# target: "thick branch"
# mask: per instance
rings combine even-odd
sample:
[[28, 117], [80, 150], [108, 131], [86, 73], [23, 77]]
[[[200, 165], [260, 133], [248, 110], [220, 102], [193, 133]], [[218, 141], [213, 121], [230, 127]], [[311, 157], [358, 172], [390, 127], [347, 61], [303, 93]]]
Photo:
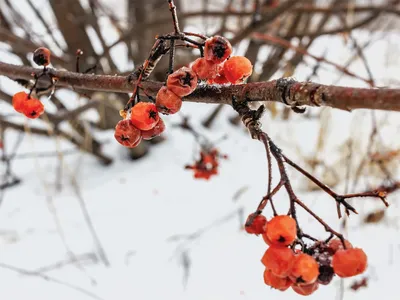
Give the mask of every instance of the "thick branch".
[[[289, 78], [284, 78], [271, 81], [250, 83], [241, 85], [221, 86], [200, 85], [190, 96], [184, 98], [184, 101], [191, 102], [222, 104], [231, 104], [232, 95], [239, 99], [247, 97], [249, 101], [271, 101], [283, 103], [292, 107], [299, 106], [326, 106], [349, 111], [355, 109], [371, 109], [395, 111], [400, 111], [400, 89], [378, 89], [331, 86], [308, 82], [298, 82]], [[135, 82], [129, 82], [128, 77], [120, 76], [96, 75], [85, 74], [49, 69], [48, 73], [58, 79], [57, 87], [72, 87], [76, 89], [127, 93], [132, 92], [135, 87]], [[19, 66], [0, 62], [0, 74], [13, 79], [33, 79], [32, 74], [39, 74], [43, 70], [24, 66]], [[154, 97], [163, 84], [159, 82], [145, 81], [140, 84], [147, 94]]]

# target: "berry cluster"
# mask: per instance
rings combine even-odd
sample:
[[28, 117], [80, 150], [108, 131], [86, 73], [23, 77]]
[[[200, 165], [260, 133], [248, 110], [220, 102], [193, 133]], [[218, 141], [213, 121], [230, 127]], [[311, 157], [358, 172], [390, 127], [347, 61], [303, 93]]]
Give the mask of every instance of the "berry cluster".
[[[252, 64], [247, 58], [239, 56], [229, 57], [232, 53], [232, 47], [228, 40], [220, 36], [214, 36], [206, 40], [204, 44], [204, 56], [195, 60], [190, 67], [182, 67], [169, 75], [164, 86], [157, 92], [155, 104], [139, 102], [132, 107], [130, 113], [123, 114], [124, 119], [117, 124], [115, 133], [115, 137], [118, 142], [124, 146], [132, 148], [137, 146], [142, 139], [150, 139], [161, 134], [165, 130], [165, 126], [158, 113], [169, 115], [177, 113], [181, 109], [182, 103], [182, 98], [191, 94], [197, 87], [199, 81], [206, 81], [210, 84], [214, 83], [221, 84], [231, 83], [236, 84], [241, 83], [252, 74]], [[217, 174], [217, 170], [218, 164], [216, 160], [217, 154], [212, 151], [208, 154], [202, 153], [199, 161], [193, 166], [188, 166], [188, 168], [195, 170], [195, 178], [200, 178], [209, 179], [210, 176]]]
[[[264, 254], [261, 260], [262, 264], [265, 266], [264, 279], [265, 284], [273, 288], [284, 291], [291, 287], [297, 293], [303, 295], [309, 295], [316, 291], [320, 285], [326, 285], [330, 283], [335, 274], [343, 278], [351, 277], [362, 273], [366, 270], [367, 264], [367, 257], [363, 250], [359, 248], [353, 248], [352, 244], [346, 240], [342, 241], [338, 238], [326, 241], [314, 241], [314, 245], [306, 246], [298, 237], [297, 225], [295, 219], [287, 215], [278, 215], [267, 221], [266, 217], [260, 214], [253, 213], [248, 217], [245, 228], [246, 232], [250, 234], [262, 235], [264, 241], [269, 247]], [[298, 244], [302, 246], [301, 250], [294, 247]]]
[[212, 149], [208, 151], [200, 151], [200, 159], [192, 165], [188, 165], [184, 168], [189, 169], [194, 171], [194, 178], [198, 179], [202, 179], [209, 180], [211, 176], [218, 174], [218, 169], [219, 165], [218, 158], [227, 158], [227, 155], [220, 155], [217, 149]]
[[[44, 113], [44, 106], [40, 100], [35, 98], [31, 96], [32, 89], [29, 94], [24, 92], [19, 92], [14, 95], [12, 99], [12, 105], [16, 111], [23, 114], [27, 117], [31, 119], [35, 119], [39, 117]], [[40, 66], [44, 66], [43, 75], [46, 70], [45, 68], [50, 64], [50, 60], [51, 54], [50, 50], [44, 47], [40, 47], [34, 51], [33, 56], [33, 60], [36, 64]], [[40, 76], [36, 77], [37, 81]]]

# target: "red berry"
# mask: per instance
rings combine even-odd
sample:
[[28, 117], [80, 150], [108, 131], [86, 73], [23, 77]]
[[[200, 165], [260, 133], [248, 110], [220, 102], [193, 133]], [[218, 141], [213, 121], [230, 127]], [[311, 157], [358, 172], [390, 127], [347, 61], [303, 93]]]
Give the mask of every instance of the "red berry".
[[23, 110], [23, 114], [27, 117], [31, 119], [35, 119], [39, 117], [44, 113], [44, 106], [40, 100], [34, 98], [30, 98], [30, 99], [26, 101], [26, 105]]
[[339, 250], [333, 255], [332, 262], [332, 266], [335, 272], [338, 276], [343, 278], [350, 277], [361, 274], [366, 270], [367, 266], [367, 257], [365, 253], [362, 249], [358, 248], [352, 248], [344, 250]]
[[221, 63], [226, 59], [232, 54], [232, 47], [229, 41], [223, 37], [219, 36], [215, 36], [206, 40], [204, 50], [204, 57], [209, 61], [211, 61], [216, 64]]
[[305, 284], [309, 284], [313, 283], [317, 280], [319, 273], [319, 266], [316, 260], [311, 256], [303, 253], [299, 253], [301, 254], [296, 255], [294, 264], [292, 270], [291, 276], [295, 277], [295, 282], [300, 285]]
[[127, 119], [119, 121], [115, 128], [115, 132], [114, 136], [117, 141], [122, 145], [126, 147], [132, 148], [136, 146], [140, 143], [141, 139], [141, 131], [133, 125], [132, 121]]
[[165, 124], [161, 118], [159, 118], [159, 120], [155, 127], [150, 130], [146, 131], [142, 131], [142, 138], [145, 140], [149, 140], [155, 137], [160, 135], [165, 129]]
[[251, 63], [246, 57], [240, 56], [236, 56], [229, 58], [224, 64], [224, 74], [227, 79], [233, 84], [236, 84], [241, 83], [247, 79], [252, 73], [252, 71], [253, 67]]
[[173, 73], [168, 76], [167, 83], [167, 88], [179, 97], [183, 97], [188, 95], [192, 93], [196, 89], [197, 85], [197, 77], [195, 73], [192, 69], [186, 67], [182, 67]]
[[[342, 242], [339, 238], [336, 238], [329, 241], [328, 246], [331, 250], [334, 254], [335, 253], [339, 250], [345, 249], [344, 248]], [[352, 244], [347, 240], [345, 239], [344, 241], [347, 249], [353, 248]]]
[[159, 115], [155, 104], [147, 102], [140, 102], [133, 106], [131, 110], [131, 115], [130, 119], [131, 119], [133, 125], [139, 129], [145, 131], [145, 130], [149, 130], [155, 127], [155, 126], [159, 120]]
[[169, 114], [174, 114], [179, 111], [182, 105], [182, 99], [176, 95], [165, 86], [163, 86], [158, 92], [156, 96], [156, 104], [157, 108], [160, 113], [168, 115]]
[[204, 58], [197, 58], [193, 63], [191, 67], [194, 72], [196, 73], [197, 77], [201, 80], [211, 79], [215, 78], [218, 74], [219, 69], [219, 65], [207, 60]]
[[263, 275], [265, 284], [281, 291], [285, 291], [286, 290], [291, 286], [292, 282], [287, 278], [282, 278], [275, 275], [269, 269], [265, 269], [265, 270]]
[[26, 102], [28, 99], [28, 94], [24, 92], [15, 93], [12, 99], [12, 104], [15, 110], [18, 112], [22, 113], [25, 106], [26, 106]]
[[266, 235], [271, 242], [276, 245], [287, 246], [293, 243], [296, 238], [297, 231], [296, 224], [295, 220], [289, 216], [285, 215], [280, 215], [282, 216], [277, 216], [273, 218], [268, 222], [267, 227]]
[[218, 75], [214, 78], [207, 81], [208, 84], [225, 84], [229, 83], [229, 80], [225, 77], [224, 70], [223, 66], [222, 65], [219, 70]]
[[292, 250], [288, 248], [277, 246], [271, 245], [266, 251], [261, 260], [265, 267], [271, 270], [276, 276], [281, 277], [287, 277], [291, 273], [293, 265], [295, 260], [295, 256]]
[[46, 66], [50, 64], [50, 60], [51, 54], [50, 50], [44, 47], [39, 47], [41, 48], [36, 49], [33, 54], [33, 59], [36, 64], [40, 66]]
[[310, 295], [316, 291], [318, 289], [319, 285], [319, 284], [315, 282], [315, 283], [310, 284], [306, 285], [300, 285], [302, 286], [296, 285], [292, 285], [292, 289], [297, 293], [301, 295], [306, 296]]
[[[245, 228], [246, 232], [250, 234], [256, 234], [256, 235], [265, 233], [265, 228], [267, 221], [267, 219], [262, 215], [258, 215], [256, 216], [255, 216], [252, 222], [249, 226], [246, 225]], [[253, 218], [254, 214], [254, 213], [248, 216], [246, 223], [247, 224], [248, 223], [250, 218]]]

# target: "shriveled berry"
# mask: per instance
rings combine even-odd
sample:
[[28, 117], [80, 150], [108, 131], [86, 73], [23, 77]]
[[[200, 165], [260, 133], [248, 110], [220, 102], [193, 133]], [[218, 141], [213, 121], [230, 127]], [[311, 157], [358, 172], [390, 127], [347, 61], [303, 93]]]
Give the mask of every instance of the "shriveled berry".
[[155, 137], [160, 135], [165, 129], [165, 124], [164, 122], [160, 117], [159, 120], [155, 127], [150, 130], [146, 131], [142, 131], [142, 138], [145, 140], [149, 140]]
[[252, 73], [253, 67], [251, 63], [246, 57], [240, 56], [234, 56], [230, 58], [224, 63], [224, 74], [225, 76], [231, 83], [236, 84], [244, 82]]
[[272, 245], [266, 251], [263, 256], [261, 260], [265, 267], [271, 270], [276, 276], [281, 277], [286, 277], [291, 274], [295, 259], [295, 256], [292, 250], [288, 248]]
[[292, 285], [292, 289], [297, 293], [301, 295], [306, 296], [310, 295], [316, 291], [319, 287], [319, 284], [315, 282], [315, 283], [310, 284], [306, 285], [300, 285], [302, 286], [296, 285]]
[[203, 58], [199, 58], [194, 61], [191, 67], [194, 72], [195, 72], [198, 78], [198, 79], [202, 80], [211, 79], [215, 78], [218, 74], [219, 68], [219, 66], [211, 61], [206, 60], [203, 56]]
[[[336, 238], [329, 241], [328, 246], [332, 252], [333, 253], [334, 253], [338, 250], [340, 250], [344, 249], [342, 241], [338, 238]], [[347, 240], [345, 238], [344, 242], [346, 246], [346, 250], [347, 249], [353, 248], [352, 244]]]
[[328, 285], [332, 280], [334, 276], [334, 271], [332, 267], [330, 266], [324, 265], [320, 265], [319, 268], [319, 274], [317, 280], [318, 283], [324, 285]]
[[15, 94], [14, 95], [12, 99], [12, 104], [15, 110], [18, 112], [22, 113], [23, 110], [26, 105], [26, 101], [28, 100], [28, 94], [24, 92], [19, 92]]
[[150, 130], [155, 127], [159, 120], [159, 115], [155, 104], [147, 102], [138, 102], [131, 110], [131, 115], [130, 119], [131, 119], [133, 125], [139, 129], [144, 131], [146, 130]]
[[344, 250], [338, 250], [334, 255], [332, 259], [332, 266], [335, 272], [338, 276], [343, 278], [350, 277], [361, 274], [366, 270], [367, 266], [367, 257], [365, 253], [362, 249], [358, 248], [352, 248]]
[[[267, 221], [267, 219], [262, 215], [261, 214], [257, 215], [254, 218], [254, 213], [249, 215], [246, 222], [245, 227], [246, 232], [250, 234], [256, 234], [256, 235], [265, 233], [265, 228]], [[251, 224], [247, 226], [247, 223], [251, 220], [249, 219], [253, 218], [253, 220]]]
[[263, 276], [264, 278], [264, 282], [265, 284], [281, 291], [285, 291], [286, 290], [291, 286], [292, 282], [286, 277], [287, 278], [282, 278], [275, 275], [269, 269], [265, 269]]
[[299, 253], [301, 254], [296, 255], [294, 264], [292, 270], [291, 274], [296, 280], [295, 282], [300, 285], [313, 283], [317, 280], [319, 273], [319, 266], [316, 260], [311, 256], [303, 253]]
[[206, 40], [204, 50], [204, 57], [209, 61], [211, 61], [216, 64], [221, 63], [226, 59], [232, 54], [232, 47], [229, 41], [223, 37], [219, 36], [215, 36]]
[[122, 145], [126, 147], [132, 148], [136, 146], [140, 143], [141, 139], [141, 131], [133, 125], [132, 121], [128, 119], [124, 120], [122, 120], [118, 122], [115, 128], [115, 132], [114, 136], [117, 141]]
[[159, 112], [166, 115], [173, 114], [177, 113], [181, 108], [182, 104], [182, 99], [171, 91], [165, 86], [163, 86], [158, 92], [156, 96], [156, 105]]
[[279, 215], [281, 216], [276, 216], [269, 221], [267, 225], [267, 229], [266, 234], [269, 240], [275, 245], [287, 246], [293, 243], [296, 237], [297, 232], [296, 223], [294, 219], [289, 216], [285, 215]]
[[40, 100], [31, 97], [31, 98], [26, 101], [25, 100], [25, 104], [22, 110], [22, 113], [27, 117], [31, 119], [35, 119], [40, 117], [44, 112], [44, 106]]
[[49, 49], [44, 47], [40, 47], [35, 50], [33, 54], [33, 59], [36, 64], [40, 66], [48, 66], [50, 63], [51, 53]]
[[179, 97], [183, 97], [188, 95], [192, 93], [196, 88], [198, 79], [195, 73], [192, 69], [186, 67], [182, 67], [173, 73], [168, 76], [167, 83], [167, 88]]

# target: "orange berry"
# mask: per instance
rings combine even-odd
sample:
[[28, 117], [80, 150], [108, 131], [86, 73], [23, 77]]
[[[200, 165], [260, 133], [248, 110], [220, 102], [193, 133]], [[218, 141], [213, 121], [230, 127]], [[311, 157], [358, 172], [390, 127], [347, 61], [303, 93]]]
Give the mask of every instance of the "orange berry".
[[292, 284], [292, 282], [287, 278], [282, 278], [275, 275], [269, 269], [265, 269], [265, 270], [263, 275], [265, 284], [281, 291], [284, 291], [288, 289]]
[[306, 296], [310, 295], [316, 291], [319, 287], [319, 284], [315, 282], [315, 283], [310, 284], [306, 285], [300, 285], [302, 286], [296, 285], [292, 285], [292, 289], [297, 293], [301, 295]]
[[229, 41], [223, 37], [219, 36], [215, 36], [206, 40], [204, 48], [204, 56], [206, 60], [211, 61], [216, 64], [221, 63], [232, 54], [232, 47]]
[[263, 256], [261, 260], [265, 267], [271, 270], [276, 276], [281, 277], [286, 277], [291, 274], [292, 269], [295, 260], [295, 256], [291, 249], [283, 247], [272, 245], [266, 251]]
[[167, 88], [179, 97], [183, 97], [188, 95], [192, 93], [196, 89], [197, 85], [197, 77], [195, 73], [192, 69], [186, 67], [182, 67], [173, 73], [168, 76], [167, 83]]
[[155, 104], [147, 102], [140, 102], [131, 108], [131, 116], [130, 118], [134, 126], [143, 131], [150, 130], [155, 127], [159, 120], [159, 115]]
[[344, 250], [339, 250], [333, 255], [332, 262], [332, 266], [335, 272], [338, 276], [343, 278], [350, 277], [361, 274], [366, 270], [367, 266], [367, 257], [365, 253], [362, 249], [358, 248], [352, 248]]
[[165, 124], [161, 118], [159, 118], [159, 120], [155, 127], [150, 130], [146, 131], [142, 131], [142, 138], [145, 140], [149, 140], [155, 137], [160, 135], [165, 129]]
[[22, 113], [27, 117], [31, 119], [35, 119], [39, 117], [44, 113], [44, 106], [42, 103], [39, 99], [33, 98], [32, 97], [26, 101], [25, 102], [24, 106], [22, 109]]
[[268, 238], [272, 243], [276, 245], [287, 246], [293, 243], [296, 238], [297, 231], [296, 224], [295, 220], [289, 216], [285, 215], [279, 215], [281, 216], [276, 216], [269, 221], [267, 225], [267, 229], [266, 234]]
[[139, 144], [142, 138], [141, 135], [141, 131], [134, 126], [132, 122], [133, 121], [126, 119], [128, 120], [122, 120], [118, 122], [115, 128], [115, 132], [114, 136], [117, 141], [122, 145], [126, 147], [133, 148]]
[[303, 253], [299, 253], [301, 254], [296, 255], [291, 275], [295, 278], [295, 282], [300, 285], [314, 283], [317, 279], [319, 275], [319, 266], [316, 260], [311, 256]]
[[194, 72], [195, 72], [198, 78], [198, 79], [202, 80], [211, 79], [215, 78], [218, 74], [219, 69], [219, 65], [207, 60], [204, 58], [197, 58], [193, 63], [191, 67]]
[[[256, 234], [256, 235], [265, 233], [265, 228], [267, 221], [267, 219], [262, 215], [258, 215], [256, 216], [255, 216], [252, 222], [249, 226], [245, 226], [245, 229], [247, 233], [252, 234]], [[253, 218], [254, 214], [254, 213], [249, 215], [246, 221], [246, 225], [250, 218]]]
[[270, 246], [272, 245], [272, 243], [267, 236], [266, 233], [263, 233], [262, 236], [263, 239], [266, 244]]
[[176, 95], [165, 86], [163, 86], [158, 92], [156, 96], [156, 104], [157, 108], [160, 113], [168, 115], [169, 114], [174, 114], [178, 112], [181, 108], [182, 104], [182, 99]]
[[22, 113], [25, 106], [26, 106], [26, 102], [28, 99], [28, 94], [24, 92], [15, 93], [12, 99], [12, 104], [15, 110], [18, 112]]
[[[334, 254], [335, 253], [339, 250], [345, 249], [344, 248], [342, 242], [339, 238], [336, 238], [329, 241], [328, 246], [331, 250]], [[346, 239], [344, 240], [346, 247], [346, 249], [350, 249], [353, 248], [352, 244], [347, 240]]]
[[51, 53], [49, 49], [44, 47], [39, 47], [41, 48], [36, 49], [33, 54], [33, 60], [37, 65], [42, 66], [46, 66], [50, 64], [50, 61]]
[[240, 56], [236, 56], [229, 58], [224, 64], [224, 74], [227, 79], [233, 84], [236, 84], [241, 83], [247, 79], [252, 73], [252, 71], [253, 67], [251, 63], [246, 57]]

